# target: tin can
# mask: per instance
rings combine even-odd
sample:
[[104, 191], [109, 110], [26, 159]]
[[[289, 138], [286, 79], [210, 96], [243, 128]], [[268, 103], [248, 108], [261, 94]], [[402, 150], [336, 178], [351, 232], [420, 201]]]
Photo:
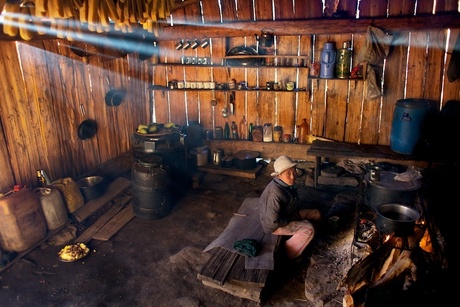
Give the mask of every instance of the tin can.
[[291, 142], [291, 135], [289, 134], [284, 134], [283, 139], [284, 142], [287, 143]]
[[217, 140], [223, 139], [223, 128], [221, 126], [217, 126], [215, 129], [215, 139], [219, 139]]

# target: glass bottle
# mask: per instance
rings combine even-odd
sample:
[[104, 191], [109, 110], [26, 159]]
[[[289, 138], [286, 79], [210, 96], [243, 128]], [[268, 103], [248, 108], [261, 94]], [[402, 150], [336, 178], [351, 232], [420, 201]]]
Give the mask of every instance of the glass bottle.
[[238, 139], [238, 129], [235, 121], [232, 121], [231, 128], [231, 138], [234, 139]]
[[38, 170], [36, 171], [37, 181], [37, 187], [44, 187], [48, 184], [46, 184], [46, 180], [41, 171], [42, 170]]
[[242, 116], [242, 118], [239, 124], [239, 138], [243, 140], [249, 139], [248, 138], [248, 127], [247, 122], [245, 116]]
[[249, 124], [248, 135], [248, 140], [252, 141], [253, 139], [252, 135], [253, 129], [253, 123], [251, 123]]
[[225, 139], [229, 139], [230, 137], [230, 128], [228, 122], [226, 122], [224, 128], [223, 138]]
[[350, 76], [351, 67], [352, 51], [350, 48], [350, 44], [351, 45], [349, 41], [344, 41], [346, 42], [343, 42], [342, 48], [337, 51], [336, 73], [336, 77], [339, 78], [349, 78]]

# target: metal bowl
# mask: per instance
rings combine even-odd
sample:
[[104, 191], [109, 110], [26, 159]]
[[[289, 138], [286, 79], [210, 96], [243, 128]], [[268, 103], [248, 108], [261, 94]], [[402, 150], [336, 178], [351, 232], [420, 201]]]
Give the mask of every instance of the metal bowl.
[[378, 206], [376, 210], [377, 215], [376, 220], [376, 226], [379, 231], [385, 234], [393, 234], [397, 236], [404, 236], [412, 234], [414, 230], [415, 223], [420, 217], [420, 213], [414, 209], [409, 207], [402, 204], [393, 203], [391, 204], [383, 204]]
[[93, 199], [100, 197], [105, 192], [104, 190], [103, 177], [99, 176], [88, 176], [90, 177], [85, 177], [78, 180], [77, 183], [84, 197], [86, 202]]
[[257, 57], [258, 53], [254, 48], [247, 46], [238, 46], [231, 49], [227, 52], [227, 56], [245, 56], [241, 58], [228, 59], [227, 61], [227, 65], [236, 66], [258, 66], [262, 64], [262, 59], [259, 57]]

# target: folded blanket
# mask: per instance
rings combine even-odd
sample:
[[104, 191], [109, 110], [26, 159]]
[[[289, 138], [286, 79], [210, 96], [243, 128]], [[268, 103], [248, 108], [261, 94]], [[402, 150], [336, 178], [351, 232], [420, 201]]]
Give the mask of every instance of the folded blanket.
[[235, 241], [233, 245], [234, 249], [246, 255], [251, 257], [255, 257], [258, 253], [260, 249], [260, 245], [258, 241], [253, 239], [244, 239], [236, 241]]

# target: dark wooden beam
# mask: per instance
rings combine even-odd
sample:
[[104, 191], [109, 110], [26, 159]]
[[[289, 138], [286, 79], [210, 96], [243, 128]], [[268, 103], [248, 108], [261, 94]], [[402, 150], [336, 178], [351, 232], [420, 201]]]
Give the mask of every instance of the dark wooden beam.
[[187, 37], [202, 37], [204, 31], [207, 38], [218, 37], [230, 37], [249, 36], [260, 33], [261, 29], [266, 28], [273, 29], [276, 35], [311, 35], [332, 34], [365, 33], [370, 25], [380, 28], [387, 32], [392, 33], [414, 31], [418, 31], [439, 30], [445, 28], [460, 28], [460, 14], [456, 12], [431, 15], [404, 17], [376, 18], [344, 19], [334, 19], [328, 18], [301, 20], [243, 22], [225, 23], [212, 23], [193, 25], [177, 25], [169, 27], [164, 27], [160, 34], [159, 40], [175, 40]]
[[[344, 19], [323, 18], [317, 19], [295, 20], [257, 21], [222, 23], [210, 23], [198, 24], [176, 25], [173, 26], [165, 25], [157, 38], [158, 41], [175, 40], [182, 39], [188, 37], [203, 37], [204, 33], [206, 37], [210, 38], [217, 37], [234, 37], [251, 36], [258, 33], [264, 28], [270, 28], [274, 30], [275, 34], [279, 36], [288, 35], [312, 35], [361, 33], [365, 33], [370, 25], [380, 28], [389, 33], [440, 30], [446, 28], [456, 29], [460, 28], [460, 13], [456, 12], [440, 13], [434, 15], [429, 15], [405, 17], [374, 18]], [[13, 37], [4, 34], [2, 28], [0, 28], [0, 41], [9, 41], [22, 40], [19, 36]], [[89, 32], [83, 25], [83, 31], [87, 31], [89, 35], [100, 36], [104, 36], [108, 33], [103, 33]], [[41, 36], [37, 35], [34, 40], [56, 39], [52, 36]], [[120, 37], [128, 36], [132, 36], [133, 34], [119, 32]], [[143, 31], [141, 26], [139, 30]]]

